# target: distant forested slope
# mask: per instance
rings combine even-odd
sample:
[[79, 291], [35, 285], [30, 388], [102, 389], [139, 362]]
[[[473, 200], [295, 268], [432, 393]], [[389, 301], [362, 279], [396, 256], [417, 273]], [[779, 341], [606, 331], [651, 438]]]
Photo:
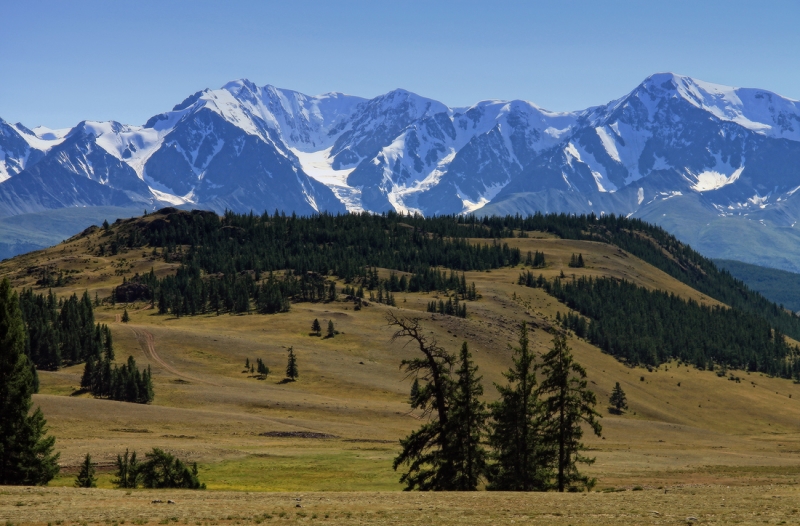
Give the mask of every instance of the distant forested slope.
[[770, 300], [795, 312], [800, 311], [800, 274], [772, 268], [755, 265], [733, 260], [714, 259], [714, 262], [717, 266], [726, 270], [737, 279], [741, 280], [750, 288], [758, 292]]

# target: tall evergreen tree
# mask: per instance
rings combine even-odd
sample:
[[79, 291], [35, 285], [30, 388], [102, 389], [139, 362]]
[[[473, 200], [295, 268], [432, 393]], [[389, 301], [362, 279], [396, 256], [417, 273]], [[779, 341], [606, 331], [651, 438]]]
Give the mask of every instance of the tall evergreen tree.
[[288, 352], [288, 356], [286, 372], [286, 376], [288, 380], [295, 381], [299, 376], [299, 372], [298, 370], [296, 356], [293, 351], [293, 347], [289, 347]]
[[75, 481], [74, 486], [81, 488], [92, 488], [96, 487], [96, 464], [92, 463], [91, 459], [91, 455], [87, 453]]
[[33, 413], [29, 414], [32, 403], [31, 398], [34, 388], [30, 364], [25, 352], [25, 331], [17, 295], [11, 288], [10, 282], [4, 278], [0, 284], [0, 484], [36, 485], [48, 483], [58, 472], [58, 454], [53, 452], [55, 439], [45, 435], [46, 422], [38, 406]]
[[311, 331], [318, 336], [322, 335], [321, 334], [321, 326], [318, 319], [316, 317], [312, 323], [311, 330]]
[[418, 345], [422, 357], [402, 360], [401, 366], [409, 376], [413, 375], [425, 382], [420, 388], [418, 396], [412, 402], [412, 409], [423, 409], [423, 415], [430, 417], [428, 421], [401, 441], [402, 451], [394, 460], [393, 467], [396, 471], [402, 465], [407, 466], [407, 471], [400, 477], [400, 482], [406, 484], [406, 490], [455, 490], [455, 475], [453, 438], [448, 433], [448, 427], [452, 386], [451, 371], [455, 358], [438, 345], [435, 338], [425, 336], [419, 320], [399, 318], [390, 312], [387, 316], [389, 325], [398, 328], [393, 336], [393, 340], [409, 338]]
[[451, 409], [449, 417], [448, 433], [454, 445], [451, 450], [454, 475], [452, 490], [474, 491], [485, 476], [487, 464], [487, 453], [481, 443], [486, 429], [486, 422], [488, 415], [485, 404], [480, 398], [483, 394], [483, 388], [481, 384], [481, 377], [477, 375], [477, 368], [471, 358], [467, 343], [463, 342], [459, 357], [459, 366], [456, 371], [452, 394]]
[[595, 459], [580, 455], [585, 448], [581, 440], [583, 433], [581, 424], [587, 424], [598, 437], [601, 433], [600, 416], [595, 410], [596, 398], [594, 393], [587, 389], [586, 370], [574, 360], [564, 334], [557, 334], [552, 341], [553, 347], [543, 358], [537, 369], [542, 371], [542, 381], [537, 392], [545, 405], [544, 438], [555, 446], [556, 489], [561, 492], [570, 489], [592, 488], [596, 481], [580, 473], [577, 468], [578, 463], [592, 464]]
[[527, 324], [523, 322], [520, 331], [519, 346], [515, 348], [512, 367], [504, 375], [508, 382], [505, 386], [494, 384], [501, 398], [491, 406], [492, 420], [488, 443], [492, 446], [494, 462], [490, 469], [487, 489], [505, 491], [543, 491], [549, 488], [552, 475], [553, 448], [543, 441], [542, 430], [544, 417], [543, 406], [536, 392], [535, 356], [529, 348]]
[[123, 316], [122, 314], [121, 321], [124, 323], [128, 323], [130, 319], [127, 309], [124, 309]]
[[329, 338], [333, 338], [335, 334], [335, 330], [334, 325], [332, 320], [329, 320], [327, 328], [327, 332], [326, 337]]

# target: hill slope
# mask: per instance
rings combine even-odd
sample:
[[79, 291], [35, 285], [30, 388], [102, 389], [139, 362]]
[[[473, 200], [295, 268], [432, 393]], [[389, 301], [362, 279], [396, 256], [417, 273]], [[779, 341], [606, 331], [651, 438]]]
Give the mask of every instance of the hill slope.
[[[447, 349], [455, 352], [463, 340], [468, 342], [483, 376], [488, 400], [496, 396], [491, 382], [502, 382], [520, 320], [532, 324], [531, 342], [538, 353], [548, 347], [557, 315], [569, 310], [541, 289], [516, 285], [522, 266], [463, 272], [468, 283], [474, 282], [480, 298], [469, 302], [467, 319], [425, 312], [430, 300], [446, 298], [442, 292], [397, 292], [394, 307], [371, 301], [359, 311], [344, 297], [332, 302], [292, 302], [289, 312], [270, 315], [213, 313], [183, 316], [160, 315], [144, 301], [113, 305], [106, 299], [95, 312], [97, 320], [111, 325], [118, 361], [130, 355], [153, 369], [156, 397], [152, 405], [125, 404], [75, 394], [83, 368], [79, 365], [40, 374], [42, 389], [35, 401], [42, 406], [69, 474], [88, 449], [106, 466], [121, 450], [166, 447], [201, 463], [201, 476], [212, 489], [332, 490], [341, 489], [401, 489], [390, 462], [398, 450], [397, 439], [421, 423], [407, 405], [410, 383], [397, 368], [401, 359], [413, 356], [414, 349], [391, 340], [384, 316], [389, 309], [406, 316], [421, 316], [425, 325]], [[571, 334], [568, 340], [578, 361], [586, 367], [603, 413], [604, 439], [586, 438], [598, 461], [588, 472], [599, 477], [601, 487], [641, 484], [654, 486], [689, 482], [758, 483], [794, 480], [800, 470], [800, 461], [786, 452], [799, 448], [800, 386], [755, 372], [733, 371], [739, 382], [672, 361], [650, 369], [631, 367]], [[60, 297], [76, 292], [106, 298], [124, 280], [153, 271], [157, 277], [173, 276], [180, 264], [154, 255], [152, 246], [122, 247], [118, 254], [98, 256], [98, 247], [141, 220], [113, 224], [109, 234], [96, 228], [57, 246], [0, 263], [0, 275], [9, 276], [17, 287], [35, 286], [38, 269], [47, 264], [64, 272], [66, 284], [54, 290]], [[547, 266], [533, 271], [549, 280], [564, 275], [608, 276], [707, 305], [720, 303], [616, 245], [585, 239], [560, 239], [552, 233], [531, 230], [526, 238], [505, 238], [511, 248], [544, 252]], [[627, 392], [631, 410], [623, 416], [610, 415], [604, 406], [616, 381]], [[288, 346], [298, 354], [300, 381], [280, 383]], [[274, 372], [264, 381], [242, 371], [246, 359], [261, 358]], [[309, 334], [312, 320], [333, 321], [340, 334], [328, 340]], [[572, 254], [580, 253], [587, 266], [577, 269], [568, 267]], [[132, 316], [128, 325], [119, 321], [124, 307]], [[164, 220], [170, 212], [146, 217], [147, 222]], [[103, 474], [100, 485], [109, 486], [110, 475]], [[389, 278], [389, 269], [378, 269], [380, 277]], [[341, 291], [346, 283], [333, 277]], [[61, 483], [72, 484], [68, 474]]]

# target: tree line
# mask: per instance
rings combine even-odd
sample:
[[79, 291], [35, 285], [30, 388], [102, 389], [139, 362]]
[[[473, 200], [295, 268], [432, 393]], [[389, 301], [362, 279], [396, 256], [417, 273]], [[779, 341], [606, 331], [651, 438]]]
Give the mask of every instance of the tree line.
[[701, 305], [692, 299], [686, 300], [663, 291], [652, 291], [624, 280], [586, 277], [568, 279], [554, 278], [551, 282], [541, 277], [534, 279], [529, 272], [520, 276], [519, 282], [528, 286], [540, 287], [577, 313], [557, 314], [557, 322], [608, 353], [629, 363], [655, 366], [673, 359], [693, 364], [702, 369], [713, 369], [715, 364], [727, 367], [761, 372], [786, 378], [797, 377], [800, 373], [800, 362], [797, 349], [789, 345], [781, 331], [771, 327], [767, 320], [743, 311], [726, 307]]
[[51, 289], [47, 295], [34, 293], [32, 289], [26, 289], [18, 296], [26, 333], [26, 353], [38, 369], [55, 370], [65, 365], [71, 365], [85, 361], [90, 356], [99, 356], [102, 350], [101, 334], [108, 328], [94, 322], [93, 303], [86, 291], [80, 298], [75, 294], [66, 299], [58, 299]]
[[99, 398], [107, 398], [112, 400], [146, 404], [152, 402], [154, 398], [151, 369], [139, 370], [133, 357], [129, 356], [127, 363], [120, 366], [112, 363], [113, 353], [103, 353], [103, 357], [98, 359], [90, 357], [86, 361], [81, 381], [81, 387]]
[[[197, 463], [189, 465], [180, 459], [160, 448], [153, 448], [151, 452], [146, 453], [144, 462], [138, 461], [136, 452], [125, 451], [124, 455], [117, 454], [115, 478], [111, 481], [116, 488], [133, 489], [140, 487], [154, 489], [167, 488], [190, 489], [205, 489], [206, 485], [199, 481]], [[75, 487], [91, 488], [96, 486], [96, 464], [92, 462], [91, 454], [87, 453], [75, 480]]]
[[17, 298], [23, 321], [25, 336], [25, 353], [33, 367], [34, 392], [39, 389], [35, 369], [56, 370], [63, 366], [85, 363], [81, 387], [98, 397], [127, 402], [148, 403], [153, 400], [154, 395], [150, 369], [140, 371], [136, 366], [134, 358], [129, 356], [127, 363], [120, 366], [115, 365], [111, 331], [106, 324], [95, 323], [93, 309], [94, 305], [86, 291], [80, 298], [75, 294], [66, 299], [60, 299], [50, 290], [47, 295], [34, 293], [32, 289], [25, 289]]
[[[402, 451], [394, 460], [394, 469], [404, 468], [400, 480], [407, 489], [473, 491], [485, 480], [487, 489], [505, 491], [575, 491], [593, 487], [596, 481], [577, 470], [580, 463], [591, 464], [594, 459], [583, 456], [582, 425], [587, 425], [595, 434], [600, 435], [599, 415], [594, 409], [596, 397], [587, 387], [586, 372], [573, 358], [563, 333], [554, 337], [551, 350], [538, 362], [529, 348], [527, 326], [523, 323], [520, 330], [519, 346], [515, 349], [512, 367], [505, 374], [507, 384], [495, 386], [500, 395], [499, 400], [487, 406], [482, 400], [483, 386], [465, 341], [457, 358], [440, 347], [434, 338], [426, 335], [418, 319], [399, 318], [389, 312], [389, 324], [398, 328], [393, 338], [411, 339], [419, 346], [420, 356], [402, 361], [404, 371], [415, 378], [410, 399], [411, 407], [428, 416], [428, 421], [401, 441]], [[537, 371], [542, 382], [537, 382]]]
[[[194, 265], [208, 274], [231, 276], [244, 271], [263, 272], [290, 269], [298, 276], [310, 271], [325, 276], [332, 274], [350, 282], [365, 274], [363, 270], [374, 266], [405, 272], [420, 272], [427, 268], [447, 267], [456, 270], [484, 270], [521, 263], [522, 257], [519, 251], [497, 241], [514, 236], [527, 237], [526, 231], [544, 231], [565, 239], [590, 240], [612, 244], [640, 258], [693, 288], [732, 307], [763, 318], [786, 335], [800, 340], [800, 318], [763, 297], [661, 228], [638, 219], [612, 215], [543, 214], [481, 217], [472, 215], [424, 217], [394, 213], [372, 214], [317, 215], [309, 217], [288, 216], [279, 213], [258, 215], [226, 213], [222, 218], [211, 212], [164, 209], [155, 220], [134, 219], [121, 221], [114, 238], [121, 246], [138, 247], [148, 244], [157, 252], [188, 267]], [[529, 266], [544, 265], [543, 255], [531, 254]], [[478, 245], [468, 242], [467, 238], [480, 238], [495, 241]]]

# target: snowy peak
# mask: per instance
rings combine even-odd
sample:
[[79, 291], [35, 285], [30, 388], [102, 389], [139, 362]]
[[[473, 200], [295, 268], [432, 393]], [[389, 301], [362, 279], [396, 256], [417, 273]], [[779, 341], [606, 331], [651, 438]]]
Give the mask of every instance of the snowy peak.
[[800, 102], [786, 98], [765, 90], [746, 88], [737, 88], [703, 81], [671, 73], [659, 73], [649, 77], [631, 94], [641, 97], [646, 94], [652, 101], [679, 98], [723, 121], [732, 122], [765, 136], [800, 141]]
[[70, 130], [30, 129], [0, 121], [0, 185], [38, 165], [44, 182], [47, 170], [85, 179], [137, 199], [241, 210], [285, 209], [306, 213], [323, 210], [416, 211], [424, 214], [469, 212], [517, 193], [549, 192], [546, 203], [607, 203], [594, 212], [632, 213], [662, 195], [691, 194], [714, 200], [714, 206], [747, 209], [784, 203], [800, 186], [800, 103], [766, 91], [722, 86], [671, 73], [658, 73], [649, 77], [627, 95], [605, 105], [574, 112], [552, 112], [524, 100], [486, 100], [458, 110], [401, 88], [370, 99], [335, 93], [310, 96], [300, 92], [238, 78], [217, 89], [201, 89], [140, 127], [110, 122], [83, 121]]

